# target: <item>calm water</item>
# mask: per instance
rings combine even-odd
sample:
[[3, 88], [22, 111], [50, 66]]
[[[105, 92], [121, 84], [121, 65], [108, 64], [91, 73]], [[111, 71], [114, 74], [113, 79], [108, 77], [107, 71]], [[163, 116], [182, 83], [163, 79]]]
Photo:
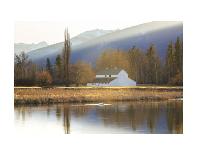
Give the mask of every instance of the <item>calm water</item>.
[[47, 106], [33, 106], [29, 107], [25, 106], [15, 107], [15, 125], [17, 132], [28, 133], [72, 133], [138, 133], [183, 133], [183, 105], [182, 101], [173, 101], [171, 102], [131, 102], [115, 103], [93, 104], [78, 104], [80, 105], [72, 104], [57, 105]]

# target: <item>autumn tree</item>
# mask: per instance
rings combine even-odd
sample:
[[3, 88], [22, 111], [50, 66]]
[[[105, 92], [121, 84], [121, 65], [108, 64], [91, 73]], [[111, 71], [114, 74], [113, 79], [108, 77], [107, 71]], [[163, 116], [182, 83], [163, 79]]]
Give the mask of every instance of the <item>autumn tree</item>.
[[121, 68], [127, 71], [129, 74], [130, 76], [130, 67], [128, 53], [119, 49], [105, 49], [107, 50], [103, 51], [101, 55], [97, 58], [96, 65], [96, 71], [103, 70], [107, 68]]
[[70, 81], [74, 84], [78, 85], [82, 84], [80, 85], [85, 85], [89, 82], [92, 82], [95, 77], [95, 75], [94, 71], [91, 66], [91, 65], [81, 61], [79, 61], [75, 64], [71, 65], [70, 74]]
[[52, 78], [49, 72], [47, 71], [39, 71], [41, 72], [37, 72], [36, 76], [36, 80], [39, 85], [42, 86], [46, 86], [52, 83]]
[[129, 56], [130, 67], [131, 73], [131, 78], [135, 80], [136, 81], [138, 82], [136, 83], [141, 83], [141, 84], [145, 83], [146, 75], [147, 60], [145, 55], [142, 50], [141, 50], [138, 48], [134, 46], [133, 47], [133, 48], [129, 50], [128, 54]]
[[179, 86], [183, 85], [183, 73], [182, 72], [178, 70], [179, 71], [175, 74], [176, 75], [171, 78], [170, 79], [168, 82], [168, 84], [173, 85], [181, 85]]
[[68, 32], [68, 29], [66, 29], [64, 35], [65, 38], [64, 42], [64, 46], [62, 54], [62, 58], [63, 72], [63, 80], [66, 86], [69, 86], [69, 67], [70, 59], [71, 49], [70, 36]]
[[19, 55], [15, 54], [14, 65], [14, 77], [15, 85], [34, 85], [35, 81], [35, 77], [37, 69], [37, 65], [33, 63], [29, 60], [27, 55], [23, 52], [22, 51]]
[[15, 78], [20, 79], [25, 79], [26, 75], [26, 67], [29, 61], [28, 60], [28, 56], [23, 52], [22, 51], [19, 55], [15, 54]]

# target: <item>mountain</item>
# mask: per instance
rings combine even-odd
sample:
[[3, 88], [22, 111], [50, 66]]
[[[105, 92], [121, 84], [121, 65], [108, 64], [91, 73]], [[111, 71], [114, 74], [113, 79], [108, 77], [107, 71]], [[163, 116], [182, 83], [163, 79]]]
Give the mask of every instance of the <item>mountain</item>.
[[[94, 65], [98, 56], [106, 49], [112, 48], [117, 49], [127, 50], [135, 45], [135, 46], [141, 48], [144, 52], [149, 47], [151, 43], [154, 43], [157, 49], [159, 56], [163, 59], [165, 58], [166, 54], [167, 47], [170, 41], [174, 42], [178, 36], [183, 38], [183, 26], [182, 22], [152, 22], [130, 27], [125, 29], [112, 32], [89, 40], [77, 45], [72, 45], [72, 49], [71, 60], [72, 64], [78, 60], [83, 60]], [[44, 48], [29, 52], [29, 57], [36, 63], [44, 65], [47, 57], [49, 57], [54, 64], [56, 56], [61, 53], [63, 47], [63, 43], [59, 43], [54, 45], [50, 46]]]
[[30, 51], [34, 50], [48, 46], [49, 45], [45, 42], [40, 42], [36, 44], [34, 43], [30, 44], [20, 43], [15, 43], [14, 46], [14, 53], [17, 54], [21, 53], [22, 51], [26, 53]]
[[106, 49], [112, 48], [117, 49], [121, 49], [126, 51], [134, 46], [141, 48], [145, 53], [147, 49], [152, 43], [156, 46], [158, 53], [162, 60], [164, 60], [166, 55], [167, 47], [170, 41], [171, 41], [175, 42], [178, 36], [182, 39], [183, 37], [183, 26], [182, 22], [149, 22], [151, 23], [147, 23], [128, 28], [118, 31], [112, 33], [92, 40], [85, 44], [80, 45], [82, 46], [73, 47], [73, 53], [71, 59], [72, 62], [75, 62], [80, 59], [90, 63], [94, 65], [95, 63], [96, 58]]
[[72, 38], [71, 39], [72, 46], [77, 46], [85, 42], [98, 37], [108, 34], [114, 32], [111, 30], [105, 30], [99, 29], [95, 29], [93, 30], [84, 32]]
[[[60, 54], [63, 48], [64, 43], [62, 42], [59, 43], [55, 43], [57, 44], [50, 45], [46, 47], [35, 50], [32, 50], [32, 51], [28, 53], [29, 58], [33, 61], [40, 64], [40, 62], [44, 62], [42, 60], [48, 57], [52, 58], [53, 61], [57, 55], [58, 54]], [[72, 48], [80, 45], [91, 40], [104, 35], [109, 34], [113, 32], [112, 30], [108, 30], [94, 29], [96, 30], [87, 31], [80, 34], [72, 38], [71, 39]]]

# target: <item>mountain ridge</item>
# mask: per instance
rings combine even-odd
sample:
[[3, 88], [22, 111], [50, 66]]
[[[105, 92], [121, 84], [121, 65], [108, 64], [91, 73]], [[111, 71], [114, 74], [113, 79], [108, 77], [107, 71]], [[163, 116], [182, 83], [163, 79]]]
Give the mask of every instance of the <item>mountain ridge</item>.
[[48, 46], [47, 42], [43, 41], [42, 42], [34, 43], [21, 43], [23, 42], [18, 43], [14, 43], [14, 53], [18, 54], [23, 51], [23, 52], [28, 53], [30, 51], [42, 48]]
[[[182, 22], [152, 22], [148, 23], [142, 24], [116, 31], [100, 36], [76, 46], [72, 46], [71, 62], [74, 63], [79, 60], [82, 60], [95, 66], [95, 61], [98, 56], [102, 53], [104, 49], [110, 48], [121, 49], [126, 51], [130, 48], [135, 45], [136, 47], [141, 48], [144, 52], [152, 42], [155, 44], [157, 49], [158, 49], [158, 53], [161, 58], [165, 57], [167, 46], [170, 41], [175, 41], [177, 37], [183, 37], [183, 26]], [[41, 50], [36, 50], [29, 52], [29, 57], [35, 62], [39, 64], [44, 65], [45, 60], [48, 56], [51, 60], [53, 64], [56, 56], [61, 53], [63, 46], [63, 41], [62, 43], [58, 43], [48, 49], [51, 51], [44, 50], [48, 52], [47, 54], [42, 50], [48, 48], [46, 47]], [[55, 49], [55, 45], [59, 46]]]

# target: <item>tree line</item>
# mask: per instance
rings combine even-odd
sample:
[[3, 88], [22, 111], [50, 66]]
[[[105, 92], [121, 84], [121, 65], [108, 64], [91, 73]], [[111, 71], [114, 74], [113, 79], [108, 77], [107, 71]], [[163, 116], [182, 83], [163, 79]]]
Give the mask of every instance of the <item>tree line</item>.
[[135, 46], [134, 46], [126, 52], [118, 49], [109, 49], [104, 51], [97, 60], [96, 65], [96, 70], [102, 70], [106, 68], [110, 68], [117, 67], [126, 70], [129, 75], [130, 78], [135, 80], [138, 84], [154, 84], [159, 85], [157, 84], [168, 85], [182, 85], [183, 83], [183, 42], [178, 36], [177, 39], [175, 43], [171, 42], [169, 43], [167, 48], [165, 60], [161, 60], [161, 59], [158, 54], [158, 52], [155, 45], [151, 44], [148, 49], [144, 51], [139, 48]]
[[73, 85], [77, 86], [81, 85], [85, 85], [88, 82], [93, 80], [95, 76], [95, 73], [91, 65], [86, 63], [82, 61], [79, 61], [74, 64], [70, 64], [71, 47], [70, 36], [67, 29], [65, 30], [64, 39], [65, 37], [64, 43], [64, 47], [61, 55], [57, 55], [56, 59], [55, 64], [51, 64], [50, 58], [46, 58], [46, 65], [45, 67], [41, 67], [33, 63], [32, 62], [24, 52], [21, 52], [21, 54], [15, 55], [14, 66], [14, 82], [15, 86], [32, 86], [36, 85], [40, 86], [59, 85], [68, 86]]
[[178, 36], [175, 43], [170, 42], [167, 48], [165, 61], [158, 56], [158, 52], [154, 44], [151, 44], [145, 52], [139, 48], [135, 46], [128, 50], [129, 51], [125, 51], [118, 49], [107, 49], [98, 57], [96, 61], [96, 65], [94, 68], [89, 64], [83, 61], [79, 61], [74, 64], [70, 63], [71, 48], [70, 37], [67, 29], [64, 35], [65, 38], [64, 43], [64, 47], [61, 54], [56, 56], [55, 64], [51, 64], [50, 58], [46, 58], [46, 67], [40, 67], [29, 60], [27, 55], [23, 51], [21, 54], [15, 55], [15, 59], [14, 80], [16, 86], [29, 86], [38, 85], [42, 86], [51, 85], [61, 85], [68, 86], [75, 85], [73, 86], [85, 85], [89, 82], [91, 82], [94, 80], [96, 72], [108, 68], [120, 68], [126, 70], [128, 73], [130, 78], [135, 80], [138, 84], [173, 85], [183, 85], [183, 42]]

